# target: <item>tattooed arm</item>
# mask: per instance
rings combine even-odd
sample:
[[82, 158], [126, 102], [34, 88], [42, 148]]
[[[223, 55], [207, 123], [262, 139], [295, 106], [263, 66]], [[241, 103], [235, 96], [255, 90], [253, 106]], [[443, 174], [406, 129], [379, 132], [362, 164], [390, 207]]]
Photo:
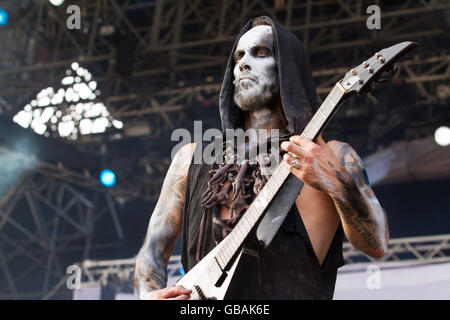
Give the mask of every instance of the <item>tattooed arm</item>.
[[359, 249], [372, 257], [378, 258], [383, 257], [387, 250], [387, 245], [389, 238], [389, 232], [386, 215], [369, 184], [366, 171], [362, 161], [353, 148], [345, 143], [335, 141], [332, 148], [343, 166], [350, 176], [346, 175], [338, 176], [341, 183], [340, 191], [336, 192], [332, 197], [343, 222], [343, 227], [347, 237], [354, 247]]
[[[361, 160], [354, 150], [346, 143], [332, 141], [326, 144], [321, 137], [315, 143], [305, 137], [293, 136], [290, 142], [283, 142], [282, 148], [298, 157], [300, 162], [300, 168], [296, 169], [290, 166], [290, 171], [304, 182], [319, 190], [328, 194], [333, 201], [341, 220], [345, 234], [354, 247], [375, 258], [380, 258], [386, 253], [389, 234], [386, 216], [376, 197], [367, 181], [364, 167]], [[290, 165], [295, 158], [287, 153], [284, 160]]]
[[174, 157], [164, 180], [160, 196], [151, 217], [146, 237], [144, 243], [137, 256], [134, 275], [134, 280], [140, 299], [187, 299], [191, 291], [179, 286], [171, 288], [166, 288], [167, 276], [167, 264], [180, 232], [182, 223], [182, 216], [186, 192], [187, 174], [194, 150], [196, 144], [192, 143], [184, 146], [178, 151]]

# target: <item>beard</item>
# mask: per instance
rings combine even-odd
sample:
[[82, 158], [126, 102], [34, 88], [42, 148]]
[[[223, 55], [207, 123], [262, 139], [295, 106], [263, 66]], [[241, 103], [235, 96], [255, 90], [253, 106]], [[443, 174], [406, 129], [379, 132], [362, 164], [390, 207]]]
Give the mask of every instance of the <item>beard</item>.
[[233, 80], [234, 88], [234, 102], [241, 110], [246, 111], [253, 111], [274, 104], [278, 93], [279, 93], [279, 83], [277, 78], [274, 78], [262, 84], [251, 80], [245, 83], [241, 84]]

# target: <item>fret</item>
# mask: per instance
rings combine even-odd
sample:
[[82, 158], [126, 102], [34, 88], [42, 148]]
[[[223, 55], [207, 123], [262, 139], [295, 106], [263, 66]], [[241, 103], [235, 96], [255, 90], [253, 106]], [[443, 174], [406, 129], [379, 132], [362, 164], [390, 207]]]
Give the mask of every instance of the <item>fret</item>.
[[259, 212], [260, 211], [263, 209], [263, 204], [261, 202], [259, 197], [256, 197], [252, 204], [254, 206], [255, 210]]
[[226, 260], [224, 256], [224, 254], [222, 248], [218, 250], [218, 254], [216, 256], [217, 259], [219, 264], [222, 269], [224, 268], [226, 264]]
[[269, 194], [270, 196], [274, 194], [273, 189], [272, 191], [270, 180], [268, 180], [264, 188], [267, 188], [269, 192]]
[[319, 128], [315, 125], [314, 121], [311, 121], [310, 123], [314, 128], [314, 129], [317, 133], [319, 130]]
[[266, 183], [270, 183], [270, 187], [272, 188], [272, 192], [269, 197], [265, 199], [268, 202], [272, 201], [271, 200], [277, 192], [278, 190], [278, 186], [275, 180], [273, 179], [271, 180], [270, 180]]
[[310, 139], [313, 139], [315, 134], [313, 127], [312, 129], [309, 123], [303, 132], [305, 136]]
[[254, 205], [251, 204], [249, 207], [250, 208], [247, 208], [244, 215], [248, 217], [249, 220], [253, 215]]
[[324, 101], [324, 102], [322, 106], [326, 114], [331, 114], [335, 106], [332, 102], [328, 96]]
[[283, 183], [285, 179], [284, 178], [281, 173], [279, 169], [277, 168], [274, 172], [273, 174], [274, 178], [277, 183], [278, 187], [280, 187]]
[[289, 176], [290, 172], [288, 168], [283, 163], [283, 165], [279, 167], [279, 171], [281, 176], [283, 177], [283, 181], [285, 181], [288, 176]]
[[342, 93], [337, 87], [336, 85], [332, 90], [328, 96], [329, 97], [331, 102], [332, 102], [333, 106], [336, 106], [339, 102], [339, 101], [342, 97], [343, 94]]
[[246, 234], [247, 233], [250, 231], [251, 227], [250, 222], [249, 224], [248, 219], [246, 215], [244, 213], [244, 216], [239, 220], [242, 221], [242, 226], [244, 229]]
[[327, 120], [327, 116], [325, 116], [325, 115], [322, 111], [322, 106], [321, 109], [320, 107], [316, 113], [317, 114], [321, 116], [322, 116], [322, 117], [324, 120], [325, 121]]
[[259, 213], [252, 207], [251, 207], [247, 210], [250, 211], [250, 218], [253, 219], [248, 221], [251, 222], [252, 225], [256, 222], [259, 217]]
[[290, 173], [290, 172], [286, 165], [284, 163], [282, 164], [281, 164], [277, 170], [280, 170], [280, 172], [284, 178], [285, 179], [287, 178]]
[[264, 210], [265, 208], [269, 203], [273, 196], [272, 193], [271, 189], [269, 189], [269, 187], [272, 188], [274, 187], [273, 182], [273, 181], [269, 180], [265, 183], [268, 185], [267, 190], [270, 190], [266, 193], [268, 194], [265, 196], [258, 197], [259, 199], [257, 200], [261, 203], [261, 207], [262, 206]]
[[241, 243], [244, 240], [245, 236], [244, 232], [243, 234], [241, 229], [242, 228], [242, 224], [237, 224], [234, 229], [239, 240]]
[[323, 125], [326, 120], [327, 119], [321, 119], [317, 112], [315, 112], [317, 113], [313, 116], [312, 121], [316, 127], [317, 126], [319, 128]]
[[[239, 243], [234, 240], [232, 241], [234, 242], [229, 243], [228, 249], [232, 252], [232, 255], [233, 257], [236, 252], [239, 246]], [[228, 235], [231, 236], [231, 235], [232, 234]], [[233, 237], [232, 239], [234, 239]]]
[[229, 248], [229, 244], [230, 240], [229, 239], [231, 238], [226, 237], [228, 238], [222, 248], [223, 248], [224, 256], [225, 257], [227, 262], [231, 259], [232, 255], [232, 253]]
[[225, 243], [221, 248], [219, 251], [219, 255], [220, 254], [222, 259], [222, 263], [221, 266], [224, 267], [226, 266], [227, 262], [228, 260], [229, 262], [229, 254], [226, 250], [226, 241], [228, 240], [224, 239]]
[[246, 219], [247, 227], [248, 231], [250, 231], [253, 226], [254, 220], [253, 222], [253, 218], [250, 213], [248, 216], [247, 213], [245, 216], [248, 218]]
[[[270, 187], [264, 187], [263, 190], [266, 190], [265, 193], [260, 196], [258, 196], [259, 200], [263, 207], [267, 206], [270, 198], [271, 200], [272, 198], [271, 192], [269, 188]], [[270, 184], [270, 180], [269, 179], [266, 183], [266, 185]]]
[[262, 199], [266, 199], [269, 195], [268, 193], [269, 193], [268, 189], [264, 187], [263, 188], [260, 192], [258, 196], [259, 197], [264, 198]]
[[237, 248], [239, 245], [239, 241], [237, 241], [236, 237], [236, 233], [231, 232], [228, 236], [229, 238], [230, 236], [231, 241], [233, 245], [233, 246]]

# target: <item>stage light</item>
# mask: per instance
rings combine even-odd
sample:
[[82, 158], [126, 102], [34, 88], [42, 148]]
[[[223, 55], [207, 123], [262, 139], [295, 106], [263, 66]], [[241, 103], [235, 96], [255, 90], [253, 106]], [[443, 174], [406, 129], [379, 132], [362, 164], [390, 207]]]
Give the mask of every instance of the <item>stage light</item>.
[[59, 6], [63, 4], [65, 0], [49, 0], [50, 3], [55, 6]]
[[114, 172], [108, 169], [104, 169], [100, 174], [100, 180], [103, 185], [107, 187], [111, 187], [115, 185], [116, 179]]
[[[25, 106], [23, 111], [15, 115], [13, 120], [20, 125], [25, 128], [31, 127], [36, 133], [41, 134], [49, 133], [57, 131], [59, 136], [72, 140], [78, 139], [80, 135], [97, 134], [102, 133], [112, 127], [119, 130], [123, 128], [123, 122], [113, 118], [105, 105], [101, 102], [93, 102], [93, 100], [97, 100], [100, 93], [97, 82], [93, 80], [90, 72], [81, 66], [75, 61], [71, 63], [71, 69], [66, 70], [65, 75], [61, 81], [63, 87], [58, 89], [51, 87], [42, 89], [37, 95], [35, 99]], [[64, 117], [62, 118], [63, 113], [59, 109], [64, 110]], [[66, 104], [62, 105], [65, 100]], [[48, 110], [44, 113], [41, 111]], [[43, 129], [45, 124], [46, 130]], [[34, 121], [34, 125], [30, 124]]]
[[450, 145], [450, 128], [445, 126], [440, 126], [442, 127], [437, 128], [434, 135], [435, 142], [439, 145], [444, 147]]
[[5, 10], [0, 8], [0, 26], [7, 25], [8, 23], [8, 14]]

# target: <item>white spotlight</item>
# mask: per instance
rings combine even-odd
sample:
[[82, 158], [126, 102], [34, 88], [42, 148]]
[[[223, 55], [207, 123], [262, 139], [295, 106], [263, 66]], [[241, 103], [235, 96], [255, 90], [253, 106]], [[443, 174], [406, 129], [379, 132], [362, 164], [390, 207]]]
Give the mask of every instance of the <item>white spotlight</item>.
[[73, 62], [71, 65], [71, 68], [75, 71], [79, 68], [79, 64], [77, 62]]
[[63, 4], [65, 0], [49, 0], [50, 3], [55, 6], [59, 6]]
[[435, 142], [439, 145], [444, 147], [450, 145], [450, 128], [445, 126], [440, 126], [442, 127], [437, 128], [434, 135]]

